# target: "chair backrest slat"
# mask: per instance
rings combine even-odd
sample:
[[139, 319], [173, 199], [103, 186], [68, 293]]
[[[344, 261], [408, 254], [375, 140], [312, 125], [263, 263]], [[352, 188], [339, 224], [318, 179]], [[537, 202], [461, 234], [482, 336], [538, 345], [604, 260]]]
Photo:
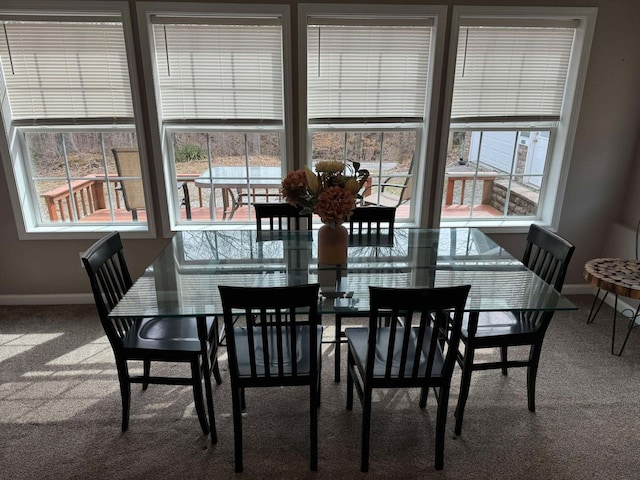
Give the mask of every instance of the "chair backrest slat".
[[[418, 332], [415, 353], [414, 351], [413, 365], [413, 369], [410, 375], [416, 379], [419, 374], [420, 362], [424, 344], [424, 340], [427, 327], [427, 319], [423, 319], [422, 317], [429, 314], [426, 312], [422, 312], [421, 315], [421, 320], [418, 328]], [[433, 361], [433, 355], [429, 355], [426, 368], [426, 371], [432, 371]], [[429, 352], [435, 352], [434, 346], [430, 344]], [[435, 340], [436, 336], [431, 336]]]

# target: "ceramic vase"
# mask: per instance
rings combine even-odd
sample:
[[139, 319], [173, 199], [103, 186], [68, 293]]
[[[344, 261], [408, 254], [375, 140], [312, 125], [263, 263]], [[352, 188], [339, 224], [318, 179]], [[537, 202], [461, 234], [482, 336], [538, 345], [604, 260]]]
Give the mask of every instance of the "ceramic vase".
[[324, 224], [318, 231], [318, 259], [319, 263], [334, 265], [347, 264], [348, 234], [347, 228], [340, 224]]

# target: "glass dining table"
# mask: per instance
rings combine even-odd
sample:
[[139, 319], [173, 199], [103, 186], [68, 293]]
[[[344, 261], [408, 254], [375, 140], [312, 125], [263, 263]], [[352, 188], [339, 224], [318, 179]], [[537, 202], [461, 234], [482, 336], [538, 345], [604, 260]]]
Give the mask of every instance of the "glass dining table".
[[[365, 316], [369, 308], [369, 286], [393, 287], [439, 287], [470, 284], [471, 288], [465, 309], [470, 313], [469, 323], [477, 322], [478, 313], [489, 311], [544, 311], [575, 310], [576, 306], [477, 228], [416, 229], [396, 227], [391, 235], [383, 235], [375, 239], [357, 238], [350, 240], [347, 265], [327, 265], [317, 262], [317, 230], [275, 232], [246, 229], [178, 232], [108, 316], [117, 318], [175, 317], [177, 322], [182, 317], [196, 317], [203, 352], [207, 352], [206, 317], [221, 316], [223, 312], [217, 285], [267, 287], [320, 283], [319, 313]], [[214, 423], [211, 382], [205, 381], [209, 421]], [[206, 353], [203, 357], [204, 368], [209, 369]]]

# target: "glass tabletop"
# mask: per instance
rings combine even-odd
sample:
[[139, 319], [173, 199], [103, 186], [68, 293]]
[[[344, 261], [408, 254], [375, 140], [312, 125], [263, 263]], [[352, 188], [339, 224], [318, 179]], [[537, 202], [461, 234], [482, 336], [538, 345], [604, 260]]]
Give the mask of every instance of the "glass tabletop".
[[466, 307], [467, 311], [571, 310], [577, 308], [477, 228], [448, 228], [427, 230], [395, 228], [392, 235], [385, 235], [373, 242], [358, 241], [349, 246], [348, 263], [344, 265], [325, 265], [317, 262], [317, 231], [263, 232], [252, 230], [186, 231], [178, 233], [111, 312], [110, 317], [188, 316], [222, 315], [222, 309], [217, 286], [224, 285], [265, 287], [320, 283], [322, 313], [366, 313], [369, 308], [368, 286], [396, 287], [435, 287], [470, 284], [471, 288]]

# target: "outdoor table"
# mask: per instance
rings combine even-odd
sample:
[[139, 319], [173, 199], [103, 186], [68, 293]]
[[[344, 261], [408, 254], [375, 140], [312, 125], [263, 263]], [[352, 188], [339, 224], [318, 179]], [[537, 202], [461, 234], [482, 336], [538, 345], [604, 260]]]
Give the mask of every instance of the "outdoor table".
[[[267, 197], [275, 195], [269, 193], [269, 189], [275, 189], [278, 197], [281, 188], [282, 172], [280, 167], [256, 166], [215, 166], [206, 170], [194, 180], [195, 187], [211, 189], [210, 205], [211, 219], [215, 219], [215, 206], [214, 195], [216, 187], [221, 189], [223, 205], [223, 219], [232, 218], [235, 212], [242, 204], [241, 197], [245, 194], [249, 199], [251, 192], [255, 195], [255, 189], [265, 190]], [[248, 193], [241, 193], [244, 189]]]

